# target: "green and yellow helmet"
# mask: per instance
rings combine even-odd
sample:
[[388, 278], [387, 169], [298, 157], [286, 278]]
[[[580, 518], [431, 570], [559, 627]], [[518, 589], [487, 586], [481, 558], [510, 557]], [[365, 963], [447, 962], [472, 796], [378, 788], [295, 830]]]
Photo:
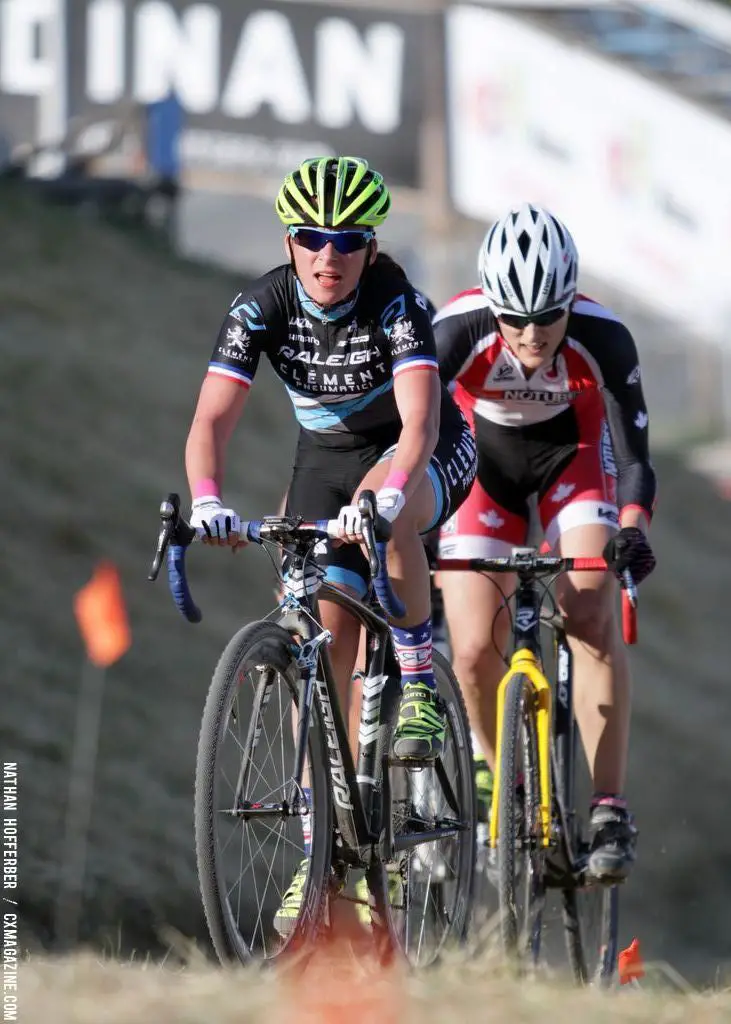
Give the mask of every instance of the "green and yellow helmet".
[[386, 219], [392, 200], [381, 174], [371, 169], [364, 158], [343, 156], [313, 158], [303, 161], [297, 169], [287, 176], [280, 190], [275, 204], [278, 216], [284, 225], [329, 228], [377, 227]]

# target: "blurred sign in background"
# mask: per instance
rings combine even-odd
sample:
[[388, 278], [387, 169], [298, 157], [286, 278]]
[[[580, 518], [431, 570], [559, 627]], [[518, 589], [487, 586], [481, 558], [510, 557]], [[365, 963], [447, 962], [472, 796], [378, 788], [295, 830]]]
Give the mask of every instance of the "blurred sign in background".
[[731, 262], [727, 257], [731, 220], [731, 122], [702, 110], [666, 89], [606, 60], [599, 60], [587, 49], [502, 13], [468, 6], [455, 6], [447, 14], [448, 119], [451, 145], [451, 186], [455, 205], [462, 213], [489, 221], [493, 212], [530, 196], [558, 212], [574, 233], [585, 269], [660, 310], [668, 311], [682, 323], [726, 345], [731, 305]]
[[180, 141], [182, 166], [188, 185], [199, 188], [229, 188], [235, 192], [246, 191], [242, 174], [282, 175], [313, 153], [366, 152], [393, 184], [416, 186], [419, 181], [419, 132], [423, 116], [426, 66], [421, 62], [423, 17], [396, 11], [374, 12], [352, 4], [282, 3], [254, 4], [231, 0], [196, 5], [184, 1], [131, 3], [120, 0], [78, 0], [68, 26], [69, 114], [99, 112], [126, 98], [144, 104], [163, 99], [171, 90], [177, 94], [186, 117]]

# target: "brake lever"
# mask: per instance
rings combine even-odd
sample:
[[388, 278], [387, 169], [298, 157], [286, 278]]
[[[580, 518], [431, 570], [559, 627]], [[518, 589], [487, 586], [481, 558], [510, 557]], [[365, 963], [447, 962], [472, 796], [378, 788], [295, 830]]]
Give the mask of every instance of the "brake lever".
[[168, 547], [171, 541], [183, 547], [187, 547], [195, 539], [196, 531], [182, 517], [180, 513], [180, 498], [178, 494], [171, 492], [166, 499], [161, 502], [159, 512], [162, 525], [159, 532], [156, 549], [151, 568], [148, 577], [149, 582], [156, 580]]
[[622, 570], [621, 577], [622, 585], [627, 595], [627, 598], [632, 608], [636, 608], [638, 601], [638, 593], [636, 584], [629, 569]]
[[380, 564], [376, 548], [376, 543], [374, 523], [376, 514], [375, 497], [374, 493], [369, 490], [361, 493], [358, 499], [358, 509], [361, 519], [361, 528], [368, 556], [370, 571], [373, 579], [379, 574]]

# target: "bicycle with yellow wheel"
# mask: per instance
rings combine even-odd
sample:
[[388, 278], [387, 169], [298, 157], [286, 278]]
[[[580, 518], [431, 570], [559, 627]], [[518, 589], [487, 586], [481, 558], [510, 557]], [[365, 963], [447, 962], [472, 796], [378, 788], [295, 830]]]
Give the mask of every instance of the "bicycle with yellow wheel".
[[[565, 558], [541, 554], [532, 548], [516, 548], [509, 558], [439, 559], [438, 570], [517, 574], [517, 587], [505, 602], [512, 601], [513, 642], [507, 670], [498, 687], [496, 759], [486, 862], [492, 864], [491, 876], [498, 890], [502, 946], [509, 958], [523, 968], [540, 964], [547, 894], [552, 890], [559, 892], [562, 924], [571, 969], [578, 984], [610, 985], [615, 975], [618, 951], [619, 886], [594, 883], [587, 872], [589, 841], [576, 807], [577, 727], [573, 711], [572, 656], [562, 619], [549, 591], [554, 580], [565, 571], [608, 571], [604, 558]], [[623, 634], [626, 643], [636, 643], [637, 590], [629, 572], [622, 576]], [[542, 627], [552, 636], [550, 657], [545, 656]]]

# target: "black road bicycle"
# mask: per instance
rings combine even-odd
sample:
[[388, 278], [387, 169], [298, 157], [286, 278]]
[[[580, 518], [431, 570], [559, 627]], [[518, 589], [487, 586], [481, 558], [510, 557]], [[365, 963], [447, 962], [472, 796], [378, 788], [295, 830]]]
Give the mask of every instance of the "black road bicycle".
[[[390, 584], [384, 560], [390, 525], [375, 513], [375, 495], [367, 490], [358, 497], [373, 585], [362, 603], [328, 585], [312, 555], [318, 542], [337, 535], [337, 521], [305, 522], [298, 517], [276, 516], [242, 525], [250, 541], [279, 548], [288, 556], [281, 603], [265, 619], [243, 626], [224, 649], [211, 681], [200, 730], [195, 785], [195, 834], [200, 891], [212, 942], [220, 961], [271, 962], [295, 951], [305, 954], [320, 931], [332, 925], [337, 900], [352, 900], [383, 961], [400, 954], [415, 967], [432, 963], [450, 942], [460, 942], [466, 934], [473, 882], [476, 807], [469, 724], [460, 691], [448, 663], [435, 652], [433, 671], [447, 723], [444, 750], [434, 762], [403, 761], [391, 756], [391, 738], [398, 714], [400, 685], [388, 624], [377, 604], [398, 619], [404, 610]], [[327, 647], [332, 636], [321, 626], [317, 596], [339, 603], [360, 621], [368, 635], [356, 768], [349, 746], [347, 724], [340, 708]], [[196, 533], [181, 516], [178, 495], [170, 494], [160, 507], [162, 525], [149, 579], [156, 578], [166, 552], [169, 584], [179, 610], [192, 623], [202, 619], [186, 582], [185, 554]], [[296, 880], [302, 896], [298, 909], [282, 924], [280, 920], [284, 896]]]
[[[549, 589], [559, 574], [569, 570], [608, 571], [603, 558], [565, 558], [539, 554], [532, 548], [516, 549], [510, 558], [439, 559], [439, 572], [451, 570], [517, 574], [517, 586], [512, 597], [513, 651], [498, 689], [496, 762], [487, 846], [498, 854], [489, 879], [487, 875], [490, 858], [481, 854], [478, 860], [486, 876], [477, 878], [476, 889], [488, 899], [497, 884], [502, 944], [506, 953], [521, 965], [538, 966], [547, 925], [546, 900], [552, 889], [560, 895], [563, 927], [570, 966], [577, 983], [607, 986], [612, 982], [617, 965], [619, 885], [596, 885], [586, 872], [590, 845], [583, 820], [577, 810], [576, 781], [586, 763], [577, 754], [577, 729], [573, 707], [572, 657], [563, 622]], [[623, 574], [623, 634], [627, 643], [636, 642], [636, 587], [628, 571]], [[546, 658], [541, 636], [541, 626], [552, 633], [552, 655]]]

